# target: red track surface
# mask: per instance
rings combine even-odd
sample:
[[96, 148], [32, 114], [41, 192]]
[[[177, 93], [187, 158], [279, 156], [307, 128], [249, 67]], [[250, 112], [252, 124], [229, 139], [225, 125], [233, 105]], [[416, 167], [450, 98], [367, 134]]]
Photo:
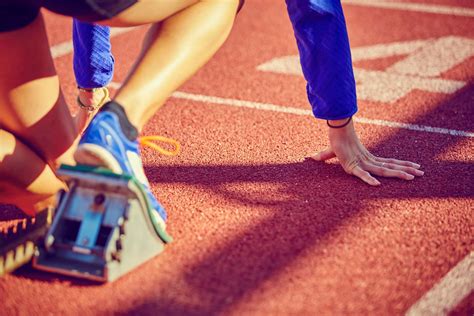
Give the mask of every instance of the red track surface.
[[[171, 98], [147, 125], [144, 134], [167, 135], [180, 141], [184, 148], [178, 157], [164, 157], [146, 149], [143, 153], [145, 168], [153, 189], [168, 211], [170, 232], [176, 240], [160, 255], [114, 283], [100, 286], [77, 280], [25, 269], [0, 280], [0, 314], [96, 314], [100, 313], [189, 314], [402, 314], [474, 248], [473, 177], [474, 142], [472, 138], [362, 124], [356, 126], [364, 142], [377, 154], [416, 161], [422, 164], [426, 176], [412, 182], [384, 179], [382, 187], [372, 188], [345, 174], [338, 165], [304, 160], [304, 156], [326, 147], [325, 126], [311, 117]], [[297, 53], [283, 1], [250, 0], [240, 15], [230, 38], [214, 59], [179, 91], [309, 109], [301, 77], [257, 71], [257, 66], [272, 59]], [[472, 57], [442, 74], [441, 78], [469, 82], [465, 87], [453, 94], [443, 94], [415, 90], [392, 104], [360, 100], [360, 117], [432, 126], [473, 132], [474, 61]], [[474, 39], [474, 18], [347, 5], [345, 9], [352, 47], [454, 36]], [[140, 29], [115, 37], [112, 41], [117, 62], [115, 82], [121, 82], [139, 47], [137, 40], [145, 31]], [[70, 40], [70, 20], [47, 13], [51, 46]], [[71, 69], [72, 54], [55, 60], [68, 101], [74, 103], [75, 87]], [[359, 68], [383, 70], [401, 58], [394, 57], [356, 63]], [[471, 294], [454, 311], [472, 314], [474, 307]], [[474, 8], [472, 1], [416, 1], [461, 6]], [[9, 211], [4, 220], [18, 217], [17, 213]]]

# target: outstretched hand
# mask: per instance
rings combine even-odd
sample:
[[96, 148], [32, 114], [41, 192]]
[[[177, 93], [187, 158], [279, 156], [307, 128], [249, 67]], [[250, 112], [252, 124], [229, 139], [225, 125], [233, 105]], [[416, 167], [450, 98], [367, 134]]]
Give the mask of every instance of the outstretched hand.
[[[320, 161], [325, 161], [332, 158], [337, 157], [345, 172], [361, 179], [369, 185], [377, 186], [381, 184], [374, 176], [390, 177], [408, 180], [412, 180], [417, 176], [423, 176], [424, 172], [419, 170], [420, 165], [412, 162], [399, 160], [390, 158], [384, 158], [378, 157], [370, 153], [360, 141], [355, 131], [352, 121], [343, 128], [329, 128], [329, 137], [330, 147], [318, 153], [311, 158]], [[333, 121], [335, 126], [347, 121], [347, 119], [339, 121]]]

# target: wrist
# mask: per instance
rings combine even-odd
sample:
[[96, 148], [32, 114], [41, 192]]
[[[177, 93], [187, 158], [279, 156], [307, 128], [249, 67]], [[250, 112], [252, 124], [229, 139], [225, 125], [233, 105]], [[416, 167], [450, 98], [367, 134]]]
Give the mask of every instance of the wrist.
[[353, 121], [350, 117], [345, 119], [337, 120], [329, 120], [327, 123], [332, 126], [340, 126], [338, 127], [329, 127], [328, 130], [328, 135], [330, 140], [333, 141], [341, 140], [345, 139], [346, 140], [351, 138], [355, 136], [355, 131]]

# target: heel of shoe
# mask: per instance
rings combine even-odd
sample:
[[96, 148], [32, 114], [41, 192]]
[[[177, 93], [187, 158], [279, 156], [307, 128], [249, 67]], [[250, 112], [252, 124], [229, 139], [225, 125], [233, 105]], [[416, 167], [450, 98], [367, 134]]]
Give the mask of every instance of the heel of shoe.
[[109, 169], [115, 173], [121, 174], [123, 170], [121, 168], [119, 163], [111, 153], [102, 147], [94, 144], [86, 144], [88, 143], [79, 145], [75, 153], [74, 154], [74, 158], [78, 164], [93, 166], [103, 167]]

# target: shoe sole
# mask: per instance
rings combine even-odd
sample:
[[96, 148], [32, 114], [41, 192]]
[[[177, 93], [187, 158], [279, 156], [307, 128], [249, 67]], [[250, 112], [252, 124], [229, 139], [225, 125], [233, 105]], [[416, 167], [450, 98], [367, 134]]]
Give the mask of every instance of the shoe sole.
[[101, 146], [93, 144], [80, 144], [74, 154], [74, 158], [78, 164], [90, 165], [91, 166], [104, 167], [111, 170], [113, 172], [122, 175], [123, 171], [120, 165], [112, 154]]

